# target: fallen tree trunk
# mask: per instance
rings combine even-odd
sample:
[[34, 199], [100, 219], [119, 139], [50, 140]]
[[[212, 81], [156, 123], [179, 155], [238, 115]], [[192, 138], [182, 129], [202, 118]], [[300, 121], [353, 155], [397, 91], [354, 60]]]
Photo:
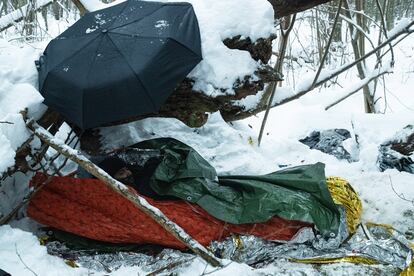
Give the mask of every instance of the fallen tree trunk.
[[196, 254], [203, 258], [206, 262], [215, 267], [222, 266], [221, 261], [218, 259], [203, 246], [186, 233], [183, 229], [168, 218], [158, 209], [148, 203], [146, 199], [130, 191], [125, 185], [113, 178], [111, 176], [78, 152], [57, 139], [51, 134], [32, 120], [27, 123], [27, 127], [39, 138], [44, 142], [64, 156], [76, 163], [88, 172], [104, 182], [109, 188], [131, 202], [137, 207], [153, 219], [176, 238], [184, 244]]
[[[268, 0], [273, 7], [275, 18], [279, 18], [306, 10], [321, 4], [328, 2], [333, 0]], [[92, 0], [72, 0], [78, 8], [81, 6], [81, 10], [88, 11], [86, 7], [91, 3], [87, 3]], [[106, 5], [102, 4], [103, 8]]]
[[[272, 5], [274, 10], [275, 18], [281, 18], [285, 16], [306, 10], [318, 5], [331, 1], [332, 0], [268, 0]], [[21, 21], [26, 17], [27, 13], [27, 9], [26, 5], [0, 18], [0, 32], [5, 30], [9, 28], [15, 24]], [[71, 0], [76, 6], [79, 10], [81, 15], [85, 14], [88, 10], [83, 2], [91, 0]], [[50, 5], [54, 0], [37, 0], [37, 6], [36, 11], [38, 11], [44, 7]]]
[[332, 0], [267, 0], [272, 4], [275, 14], [275, 18], [280, 18], [309, 9], [321, 4], [328, 2]]

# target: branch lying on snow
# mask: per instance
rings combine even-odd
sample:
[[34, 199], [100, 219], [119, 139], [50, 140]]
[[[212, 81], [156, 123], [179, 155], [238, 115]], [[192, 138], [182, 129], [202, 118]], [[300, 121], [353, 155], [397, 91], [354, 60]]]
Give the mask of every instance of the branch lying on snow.
[[[17, 23], [23, 20], [27, 15], [27, 14], [30, 10], [29, 5], [31, 5], [32, 4], [27, 4], [12, 12], [1, 17], [0, 18], [0, 32], [1, 32], [7, 29]], [[52, 0], [38, 0], [35, 2], [37, 6], [35, 10], [36, 12], [45, 7], [49, 5], [54, 1]]]
[[412, 203], [414, 206], [414, 199], [409, 199], [403, 194], [405, 193], [398, 193], [395, 189], [393, 185], [393, 183], [390, 175], [389, 174], [389, 178], [391, 186], [391, 187], [396, 196], [405, 201], [408, 202]]
[[374, 74], [358, 82], [353, 89], [344, 96], [343, 96], [334, 102], [325, 107], [325, 110], [329, 110], [329, 109], [343, 101], [349, 97], [353, 95], [359, 91], [366, 85], [370, 83], [370, 82], [383, 75], [387, 74], [392, 73], [392, 72], [391, 68], [388, 68], [384, 70], [379, 70]]
[[221, 261], [218, 259], [203, 246], [186, 233], [183, 229], [168, 218], [158, 209], [148, 203], [146, 199], [133, 192], [126, 186], [113, 178], [107, 173], [77, 151], [73, 149], [60, 140], [51, 135], [49, 132], [40, 126], [33, 120], [29, 120], [27, 126], [37, 137], [64, 156], [75, 162], [88, 172], [102, 181], [112, 190], [131, 202], [138, 208], [153, 219], [176, 238], [184, 244], [196, 254], [203, 258], [206, 262], [215, 267], [222, 266]]

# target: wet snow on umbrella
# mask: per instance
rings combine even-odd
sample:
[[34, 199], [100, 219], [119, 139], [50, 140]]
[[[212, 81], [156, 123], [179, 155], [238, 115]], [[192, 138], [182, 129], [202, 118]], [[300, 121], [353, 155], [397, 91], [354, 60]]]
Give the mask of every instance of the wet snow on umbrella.
[[45, 99], [45, 104], [58, 111], [69, 121], [83, 128], [90, 128], [140, 115], [156, 112], [172, 92], [176, 86], [201, 60], [201, 49], [198, 22], [190, 3], [165, 3], [130, 0], [112, 7], [87, 14], [62, 34], [50, 42], [38, 63], [39, 75], [39, 87]]

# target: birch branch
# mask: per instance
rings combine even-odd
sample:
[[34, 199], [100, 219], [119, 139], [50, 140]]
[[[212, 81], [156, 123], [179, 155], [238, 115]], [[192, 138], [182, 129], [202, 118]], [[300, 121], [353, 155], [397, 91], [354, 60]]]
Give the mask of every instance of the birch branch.
[[203, 246], [189, 235], [179, 226], [172, 221], [158, 209], [148, 203], [148, 201], [142, 197], [130, 191], [127, 186], [116, 180], [76, 150], [73, 149], [60, 140], [51, 135], [49, 132], [40, 126], [33, 120], [29, 120], [27, 126], [33, 133], [37, 137], [64, 156], [73, 161], [90, 173], [105, 183], [109, 188], [134, 204], [135, 206], [148, 215], [158, 223], [166, 230], [209, 264], [215, 267], [222, 266], [222, 262], [218, 259]]
[[370, 83], [370, 82], [383, 75], [391, 73], [390, 71], [382, 71], [370, 77], [368, 77], [362, 80], [358, 86], [349, 93], [342, 97], [325, 107], [325, 110], [329, 110], [329, 109], [343, 101], [349, 97], [353, 95], [359, 91], [366, 85]]

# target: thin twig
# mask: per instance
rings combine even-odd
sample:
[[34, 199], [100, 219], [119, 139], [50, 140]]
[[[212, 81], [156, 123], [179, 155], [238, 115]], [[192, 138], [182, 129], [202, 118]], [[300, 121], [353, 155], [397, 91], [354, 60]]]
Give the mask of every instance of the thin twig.
[[36, 276], [38, 276], [38, 274], [36, 273], [29, 267], [27, 265], [23, 260], [17, 249], [17, 245], [15, 242], [15, 250], [16, 254], [25, 267], [27, 269], [31, 272]]
[[375, 46], [373, 42], [367, 33], [357, 24], [354, 21], [347, 17], [342, 15], [340, 15], [341, 19], [345, 20], [348, 23], [354, 26], [356, 30], [366, 38], [374, 50]]
[[329, 37], [328, 42], [325, 48], [324, 54], [320, 62], [320, 65], [313, 81], [311, 86], [313, 89], [318, 79], [323, 67], [331, 45], [335, 31], [338, 21], [342, 5], [342, 0], [339, 1], [339, 2], [337, 11], [332, 28], [331, 33]]
[[49, 176], [46, 180], [34, 188], [34, 190], [24, 197], [24, 199], [7, 215], [1, 218], [0, 219], [0, 226], [9, 222], [17, 212], [31, 200], [39, 191], [49, 183], [52, 181], [53, 177], [54, 176]]
[[[379, 10], [381, 18], [381, 22], [384, 33], [385, 38], [388, 39], [388, 33], [387, 28], [385, 22], [385, 18], [383, 10], [381, 5], [379, 1], [380, 0], [376, 0], [376, 4]], [[391, 53], [391, 65], [394, 66], [395, 60], [393, 48], [391, 43], [389, 43], [389, 45]]]
[[199, 276], [201, 276], [208, 275], [214, 273], [227, 267], [234, 262], [232, 261], [231, 261], [222, 267], [220, 267], [208, 272], [202, 272], [204, 273]]
[[154, 276], [159, 274], [167, 270], [169, 270], [175, 268], [184, 264], [195, 259], [197, 257], [193, 257], [185, 260], [182, 260], [172, 263], [169, 264], [150, 273], [145, 276]]
[[389, 174], [389, 178], [391, 186], [391, 187], [393, 191], [397, 196], [398, 197], [403, 200], [407, 202], [409, 202], [414, 205], [414, 199], [407, 199], [403, 193], [398, 193], [395, 189], [393, 185], [393, 183], [390, 175]]
[[[275, 66], [275, 71], [280, 74], [283, 66], [283, 63], [284, 57], [286, 53], [287, 44], [289, 36], [290, 33], [293, 28], [296, 18], [296, 14], [293, 14], [291, 17], [290, 23], [288, 27], [284, 31], [282, 24], [280, 25], [281, 29], [281, 39], [280, 53], [279, 57]], [[266, 123], [274, 97], [276, 90], [278, 82], [279, 81], [275, 81], [270, 84], [270, 87], [271, 93], [268, 99], [268, 100], [264, 117], [261, 126], [258, 138], [258, 146], [260, 146]]]
[[384, 72], [381, 72], [377, 74], [366, 79], [362, 84], [346, 95], [342, 97], [325, 107], [325, 110], [329, 110], [329, 109], [343, 101], [356, 93], [362, 89], [362, 87], [363, 87], [368, 84], [372, 81], [385, 74], [391, 73], [387, 71]]

